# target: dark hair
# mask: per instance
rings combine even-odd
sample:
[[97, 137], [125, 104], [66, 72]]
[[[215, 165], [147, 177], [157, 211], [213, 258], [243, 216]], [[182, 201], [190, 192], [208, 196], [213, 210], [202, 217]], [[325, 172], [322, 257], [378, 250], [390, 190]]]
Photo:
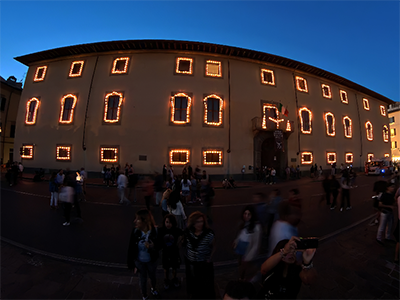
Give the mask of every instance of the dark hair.
[[227, 286], [226, 286], [224, 295], [228, 295], [230, 298], [235, 299], [242, 299], [246, 298], [250, 299], [254, 299], [256, 295], [256, 291], [254, 285], [249, 282], [238, 280], [236, 281], [232, 281], [228, 282]]
[[153, 217], [150, 211], [146, 209], [142, 209], [136, 212], [136, 216], [140, 219], [142, 223], [144, 223], [151, 229], [155, 228], [155, 222]]
[[261, 192], [256, 192], [258, 193], [254, 193], [253, 196], [257, 196], [261, 198], [261, 199], [265, 199], [265, 193]]
[[177, 221], [175, 216], [171, 214], [166, 214], [168, 215], [164, 215], [166, 216], [164, 217], [162, 226], [165, 227], [165, 222], [167, 218], [175, 229], [176, 226], [177, 228]]
[[273, 190], [278, 197], [281, 193], [280, 189], [277, 188], [273, 189]]
[[293, 193], [295, 195], [299, 195], [299, 190], [296, 188], [294, 188], [289, 191], [289, 192]]
[[241, 215], [242, 221], [242, 223], [241, 228], [243, 229], [245, 225], [245, 223], [243, 220], [243, 216], [245, 211], [247, 210], [250, 212], [251, 216], [251, 218], [249, 222], [248, 231], [251, 232], [254, 230], [256, 223], [258, 220], [257, 215], [255, 209], [253, 205], [247, 205], [243, 210]]
[[167, 200], [167, 205], [169, 205], [172, 209], [176, 209], [177, 208], [177, 204], [180, 200], [180, 193], [179, 188], [174, 188], [170, 194], [169, 198]]

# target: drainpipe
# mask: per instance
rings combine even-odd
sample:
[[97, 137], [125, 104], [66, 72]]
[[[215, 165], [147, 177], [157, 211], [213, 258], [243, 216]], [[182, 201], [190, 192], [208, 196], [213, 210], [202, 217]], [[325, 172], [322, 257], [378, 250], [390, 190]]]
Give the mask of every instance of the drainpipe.
[[[7, 124], [8, 114], [10, 107], [11, 103], [11, 99], [13, 92], [13, 90], [10, 91], [9, 99], [7, 105], [6, 112], [5, 116], [4, 125], [2, 129], [1, 136], [2, 148], [2, 152], [3, 164], [7, 162], [4, 161], [4, 155], [5, 141]], [[13, 157], [14, 162], [15, 161], [15, 157]], [[3, 133], [4, 130], [4, 135]], [[15, 151], [14, 152], [15, 154]], [[8, 160], [7, 161], [8, 163]]]
[[360, 164], [360, 168], [362, 171], [363, 163], [361, 158], [363, 155], [363, 150], [362, 137], [362, 133], [361, 120], [360, 115], [359, 104], [358, 100], [357, 93], [355, 93], [356, 102], [358, 117], [358, 121], [360, 133]]
[[230, 155], [229, 155], [231, 152], [231, 92], [230, 73], [230, 63], [228, 59], [228, 150], [227, 148], [228, 158], [227, 162], [228, 166], [227, 169], [228, 173], [228, 177], [230, 174]]

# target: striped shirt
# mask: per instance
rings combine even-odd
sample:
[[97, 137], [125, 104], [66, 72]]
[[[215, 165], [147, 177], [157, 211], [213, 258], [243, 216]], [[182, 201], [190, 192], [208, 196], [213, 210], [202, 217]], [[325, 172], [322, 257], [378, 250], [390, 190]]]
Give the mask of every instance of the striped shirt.
[[210, 258], [212, 250], [214, 237], [214, 233], [211, 229], [207, 229], [202, 232], [198, 237], [191, 231], [188, 228], [185, 233], [184, 240], [186, 247], [186, 256], [189, 261], [193, 262], [197, 262], [206, 261]]

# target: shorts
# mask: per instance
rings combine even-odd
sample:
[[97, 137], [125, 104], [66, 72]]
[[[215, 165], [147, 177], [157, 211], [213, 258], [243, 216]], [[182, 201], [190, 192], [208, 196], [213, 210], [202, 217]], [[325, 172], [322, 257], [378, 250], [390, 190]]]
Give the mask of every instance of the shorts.
[[185, 197], [190, 195], [190, 191], [188, 190], [182, 190], [182, 196], [184, 196]]

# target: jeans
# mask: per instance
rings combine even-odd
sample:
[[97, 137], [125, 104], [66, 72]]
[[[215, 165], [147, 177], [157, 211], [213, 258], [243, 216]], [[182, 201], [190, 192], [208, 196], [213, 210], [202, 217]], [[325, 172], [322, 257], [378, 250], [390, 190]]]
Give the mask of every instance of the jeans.
[[118, 195], [120, 200], [119, 203], [125, 203], [123, 202], [129, 203], [130, 201], [126, 198], [125, 193], [125, 187], [118, 187]]
[[156, 278], [157, 262], [141, 262], [137, 260], [134, 262], [139, 273], [140, 286], [142, 294], [145, 298], [147, 295], [147, 275], [150, 279], [152, 288], [156, 288]]
[[58, 206], [58, 193], [56, 192], [51, 192], [51, 197], [50, 206]]
[[160, 203], [161, 202], [163, 193], [161, 191], [159, 192], [155, 192], [156, 203], [157, 207]]
[[341, 208], [344, 208], [345, 200], [347, 200], [347, 207], [348, 207], [352, 206], [350, 204], [350, 190], [348, 189], [342, 188], [342, 193]]
[[[390, 239], [393, 221], [393, 212], [389, 212], [385, 213], [381, 212], [380, 215], [380, 221], [377, 234], [377, 239], [381, 241], [382, 241], [384, 233], [386, 239]], [[386, 233], [385, 231], [386, 229]]]

